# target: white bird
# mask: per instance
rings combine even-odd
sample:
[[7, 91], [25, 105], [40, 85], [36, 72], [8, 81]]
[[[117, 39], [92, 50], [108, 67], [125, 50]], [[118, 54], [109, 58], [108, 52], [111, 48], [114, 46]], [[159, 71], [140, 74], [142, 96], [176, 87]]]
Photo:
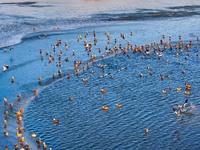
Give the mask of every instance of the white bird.
[[185, 102], [182, 106], [177, 104], [176, 103], [176, 107], [173, 108], [174, 112], [178, 115], [180, 116], [180, 114], [186, 112], [186, 107], [188, 100], [189, 99], [185, 100]]
[[9, 68], [11, 67], [7, 65], [5, 65], [4, 67], [3, 65], [3, 70], [4, 72]]
[[96, 65], [101, 68], [105, 68], [107, 65], [108, 64], [104, 64], [100, 65]]
[[98, 77], [101, 78], [108, 76], [110, 73], [106, 74], [108, 73], [106, 73]]
[[175, 113], [176, 114], [180, 116], [181, 112], [179, 108], [179, 110], [176, 110], [174, 107], [173, 109]]
[[125, 68], [119, 68], [121, 69], [117, 70], [117, 72], [127, 69]]
[[162, 57], [162, 52], [158, 52], [160, 53], [157, 53], [158, 57]]

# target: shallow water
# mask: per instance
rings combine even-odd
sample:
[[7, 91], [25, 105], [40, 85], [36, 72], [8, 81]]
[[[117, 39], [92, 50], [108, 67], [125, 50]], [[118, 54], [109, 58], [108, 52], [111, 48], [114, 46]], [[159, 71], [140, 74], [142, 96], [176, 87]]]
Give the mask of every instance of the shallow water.
[[[143, 7], [139, 5], [137, 10], [135, 6], [131, 7], [124, 4], [121, 11], [114, 7], [112, 11], [107, 11], [108, 7], [103, 7], [104, 1], [98, 1], [100, 8], [102, 7], [104, 11], [99, 11], [90, 10], [88, 14], [84, 12], [87, 17], [68, 18], [65, 28], [70, 24], [70, 28], [77, 28], [69, 30], [53, 30], [42, 32], [36, 32], [23, 37], [22, 42], [16, 45], [8, 46], [5, 54], [2, 47], [0, 62], [1, 66], [6, 65], [12, 66], [5, 72], [0, 72], [0, 94], [2, 98], [4, 97], [8, 98], [8, 103], [14, 103], [14, 108], [11, 110], [2, 104], [0, 116], [2, 121], [5, 116], [2, 112], [9, 110], [9, 114], [7, 117], [8, 122], [7, 129], [0, 125], [1, 131], [9, 131], [10, 136], [6, 138], [1, 133], [0, 138], [4, 140], [0, 142], [1, 150], [7, 145], [11, 148], [17, 143], [16, 133], [18, 124], [14, 113], [20, 109], [25, 109], [24, 120], [24, 130], [25, 144], [29, 144], [34, 149], [38, 149], [34, 139], [29, 138], [31, 134], [35, 133], [46, 143], [48, 148], [59, 149], [172, 149], [199, 149], [199, 136], [198, 132], [199, 122], [199, 94], [198, 89], [200, 81], [198, 76], [199, 68], [199, 41], [196, 40], [199, 35], [199, 6], [184, 7], [190, 3], [185, 2], [182, 6], [177, 8], [178, 4], [169, 4], [168, 2], [162, 10], [155, 9], [155, 6]], [[92, 48], [92, 54], [99, 56], [106, 55], [105, 49], [106, 45], [112, 49], [121, 43], [124, 48], [129, 40], [133, 46], [137, 44], [137, 46], [158, 42], [162, 39], [162, 35], [166, 34], [164, 41], [168, 41], [168, 37], [171, 36], [173, 46], [179, 42], [178, 36], [182, 34], [182, 39], [185, 43], [189, 43], [189, 39], [194, 41], [189, 51], [169, 50], [164, 51], [160, 60], [152, 52], [151, 57], [141, 58], [143, 54], [129, 52], [130, 58], [123, 54], [113, 55], [103, 60], [100, 59], [85, 70], [76, 76], [73, 68], [75, 60], [80, 61], [84, 64], [90, 60], [83, 46], [85, 40], [89, 43], [93, 43], [93, 31], [97, 32], [98, 44]], [[187, 99], [198, 107], [196, 110], [191, 110], [187, 113], [178, 118], [173, 112], [172, 107], [175, 103], [182, 104]], [[25, 8], [46, 8], [50, 8], [53, 3], [20, 3], [6, 4], [7, 1], [0, 5], [6, 7], [1, 12], [8, 7]], [[185, 87], [185, 82], [189, 82], [192, 86], [191, 95], [188, 96], [184, 95]], [[23, 25], [24, 29], [21, 34], [27, 34], [26, 30], [35, 27], [35, 20], [28, 20], [34, 24], [29, 26]], [[63, 66], [57, 68], [58, 55], [61, 48], [63, 52], [61, 61]], [[56, 44], [57, 39], [62, 39], [62, 44], [53, 52], [52, 44]], [[51, 18], [46, 20], [46, 23], [42, 24], [47, 30], [56, 19], [54, 15], [54, 21], [50, 22]], [[89, 33], [88, 37], [78, 42], [76, 37], [82, 35], [87, 31]], [[55, 56], [55, 60], [49, 63], [48, 56], [44, 56], [46, 51]], [[60, 68], [64, 74], [60, 77], [52, 78], [52, 74], [57, 72]], [[111, 43], [108, 45], [105, 32], [111, 34]], [[39, 89], [39, 95], [34, 97], [33, 93], [33, 89]], [[68, 41], [69, 46], [69, 50], [66, 52], [64, 42]], [[109, 111], [102, 111], [101, 108], [105, 105], [109, 107]], [[174, 16], [170, 17], [171, 10], [179, 11]], [[44, 59], [42, 61], [39, 51], [42, 47]], [[115, 108], [117, 103], [124, 104], [121, 109]], [[57, 124], [53, 124], [53, 118], [58, 118], [60, 122]], [[108, 64], [103, 71], [99, 66], [102, 64]], [[175, 89], [180, 86], [183, 90], [179, 94]], [[120, 33], [124, 33], [126, 37], [125, 41], [120, 37]], [[65, 23], [61, 16], [56, 22]], [[82, 78], [88, 78], [87, 84], [82, 82]], [[70, 79], [66, 78], [68, 71], [72, 75]], [[43, 77], [42, 83], [38, 83], [38, 77]], [[161, 81], [160, 74], [164, 74], [165, 80]], [[11, 82], [11, 76], [15, 77], [14, 85]], [[22, 96], [22, 100], [17, 100], [18, 93]], [[146, 128], [150, 130], [149, 134], [143, 133]], [[86, 1], [92, 5], [98, 3], [93, 1]], [[102, 88], [107, 90], [106, 94], [101, 93]], [[70, 6], [78, 7], [74, 1]], [[64, 62], [67, 57], [71, 58], [69, 62]], [[167, 94], [163, 95], [161, 90], [166, 90]], [[109, 75], [102, 78], [103, 73], [107, 73]], [[10, 39], [3, 36], [11, 45]], [[10, 28], [3, 30], [1, 27], [2, 34]], [[75, 56], [72, 56], [72, 50], [75, 50]], [[138, 77], [141, 72], [143, 74], [143, 78]], [[74, 97], [73, 101], [68, 100], [69, 97]], [[20, 18], [22, 23], [27, 19]], [[48, 5], [48, 7], [42, 7], [41, 4]], [[173, 90], [169, 90], [169, 86], [173, 86]], [[99, 48], [103, 49], [101, 53], [98, 52]], [[137, 13], [131, 13], [132, 8]], [[81, 13], [71, 13], [76, 16]], [[149, 71], [153, 72], [152, 76], [149, 75]], [[157, 5], [165, 3], [164, 0]], [[113, 43], [116, 37], [117, 43]], [[176, 58], [176, 52], [180, 54]], [[150, 65], [150, 71], [146, 68]], [[171, 75], [169, 79], [165, 76]], [[79, 19], [79, 23], [74, 23]], [[133, 32], [132, 37], [129, 32]], [[10, 47], [15, 48], [10, 51]], [[170, 63], [165, 62], [170, 59]], [[120, 67], [125, 69], [120, 71]], [[185, 75], [181, 72], [185, 70]], [[90, 74], [92, 70], [95, 74]], [[113, 79], [109, 78], [114, 75]], [[12, 33], [12, 29], [8, 34]], [[181, 66], [178, 62], [182, 62]], [[158, 17], [151, 17], [155, 15]]]

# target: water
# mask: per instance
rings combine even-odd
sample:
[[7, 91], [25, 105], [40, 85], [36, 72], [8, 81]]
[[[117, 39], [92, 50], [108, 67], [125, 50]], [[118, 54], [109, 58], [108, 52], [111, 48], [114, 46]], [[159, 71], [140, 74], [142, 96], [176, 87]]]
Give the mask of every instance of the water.
[[[199, 34], [199, 3], [195, 1], [184, 1], [180, 3], [170, 3], [166, 1], [158, 1], [154, 4], [150, 1], [140, 2], [135, 5], [130, 5], [132, 1], [115, 2], [111, 1], [82, 1], [78, 0], [73, 2], [53, 1], [17, 2], [1, 1], [0, 17], [4, 20], [0, 27], [1, 35], [1, 54], [0, 64], [12, 66], [5, 72], [1, 71], [0, 86], [0, 94], [3, 100], [5, 96], [8, 100], [7, 104], [14, 103], [13, 111], [2, 102], [0, 117], [2, 122], [5, 117], [4, 111], [8, 110], [9, 114], [6, 118], [8, 122], [7, 128], [0, 127], [2, 132], [0, 146], [2, 150], [7, 144], [11, 150], [16, 143], [20, 144], [15, 134], [17, 126], [24, 126], [23, 135], [25, 139], [24, 145], [28, 144], [34, 149], [42, 149], [42, 145], [38, 148], [35, 139], [29, 137], [33, 132], [46, 143], [48, 148], [59, 149], [178, 149], [199, 149], [199, 136], [198, 132], [199, 122], [199, 96], [198, 89], [200, 81], [198, 77], [199, 67], [199, 42], [197, 38]], [[113, 54], [101, 61], [101, 55], [106, 55], [106, 46], [112, 49], [121, 43], [126, 48], [129, 40], [133, 47], [137, 44], [138, 46], [160, 41], [163, 34], [167, 35], [163, 42], [169, 41], [169, 36], [173, 37], [171, 43], [175, 46], [179, 41], [180, 34], [185, 44], [192, 40], [192, 45], [189, 51], [180, 52], [180, 50], [165, 50], [161, 59], [151, 51], [151, 56], [142, 59], [143, 54], [128, 51], [129, 57], [121, 52], [117, 55]], [[86, 71], [81, 71], [77, 77], [73, 69], [74, 61], [82, 61], [83, 66], [92, 59], [87, 54], [83, 45], [84, 41], [93, 44], [93, 31], [96, 31], [98, 40], [97, 45], [93, 45], [90, 55], [95, 54], [99, 60], [90, 64]], [[187, 99], [197, 106], [197, 110], [192, 110], [178, 118], [172, 110], [172, 106], [177, 103], [182, 104]], [[24, 121], [20, 123], [16, 121], [16, 116], [14, 112], [25, 108]], [[186, 81], [192, 85], [191, 96], [184, 95]], [[50, 63], [44, 52], [55, 55], [55, 60]], [[53, 45], [61, 38], [63, 43], [53, 51]], [[61, 48], [62, 52], [61, 67], [56, 66]], [[111, 41], [108, 45], [105, 32], [111, 34]], [[39, 89], [39, 94], [35, 97], [32, 90]], [[103, 71], [98, 65], [102, 64], [108, 64]], [[66, 51], [64, 42], [68, 42], [70, 50]], [[102, 111], [102, 106], [109, 106], [109, 111]], [[53, 124], [53, 118], [59, 119], [59, 124]], [[120, 109], [115, 107], [119, 102], [124, 106]], [[119, 36], [123, 32], [126, 36], [125, 41]], [[9, 131], [9, 137], [4, 137], [3, 132]], [[76, 37], [82, 35], [83, 39], [78, 42]], [[11, 76], [15, 76], [15, 83], [11, 83]], [[87, 84], [82, 82], [82, 78], [88, 78]], [[179, 94], [175, 89], [179, 87], [183, 89]], [[151, 131], [148, 135], [143, 131], [147, 128]], [[57, 75], [60, 68], [63, 72], [62, 76]], [[100, 93], [103, 88], [107, 90], [106, 94]], [[53, 73], [57, 74], [56, 79], [51, 78]], [[161, 80], [160, 74], [164, 74], [165, 80]], [[42, 47], [43, 61], [39, 52]], [[22, 96], [21, 100], [17, 100], [18, 93]], [[72, 73], [70, 79], [66, 78], [68, 73]], [[88, 37], [84, 38], [85, 31], [89, 33]], [[42, 77], [42, 81], [38, 84], [38, 77]], [[167, 94], [163, 95], [161, 90], [166, 90]], [[70, 58], [70, 62], [65, 62], [66, 57]], [[68, 101], [69, 97], [73, 97], [74, 101]], [[75, 56], [72, 56], [72, 50], [75, 50]], [[144, 78], [138, 77], [141, 72]], [[106, 78], [101, 76], [107, 72]], [[3, 52], [5, 46], [8, 51]], [[151, 70], [153, 75], [148, 75]], [[116, 37], [117, 43], [113, 42]], [[179, 57], [175, 56], [178, 51]], [[149, 71], [146, 67], [151, 66]], [[132, 37], [129, 32], [133, 32]], [[170, 59], [170, 63], [165, 62]], [[181, 72], [185, 70], [185, 75]], [[103, 49], [100, 53], [99, 48]], [[173, 89], [169, 90], [170, 85]], [[16, 45], [12, 45], [21, 42]]]
[[[117, 18], [126, 19], [134, 18], [133, 16], [137, 15], [137, 20], [141, 18], [146, 18], [139, 16], [146, 13], [167, 10], [170, 12], [181, 11], [180, 16], [184, 15], [184, 12], [189, 12], [190, 17], [194, 13], [198, 13], [199, 11], [198, 3], [196, 0], [176, 2], [169, 2], [165, 0], [159, 0], [155, 1], [149, 0], [142, 1], [134, 0], [117, 1], [113, 0], [106, 1], [106, 0], [97, 1], [91, 0], [83, 0], [65, 1], [61, 0], [57, 1], [53, 0], [43, 0], [27, 1], [17, 0], [13, 2], [12, 0], [1, 0], [0, 5], [0, 20], [1, 18], [0, 32], [1, 36], [0, 41], [0, 47], [2, 47], [18, 43], [20, 42], [22, 37], [26, 35], [35, 31], [53, 30], [54, 28], [67, 29], [97, 24], [95, 22], [101, 23], [100, 20], [107, 16], [111, 15], [111, 19], [117, 17]], [[179, 7], [177, 6], [193, 6], [191, 7]], [[127, 17], [128, 12], [132, 17]], [[125, 18], [121, 17], [125, 14]], [[103, 22], [107, 21], [106, 18]], [[35, 30], [33, 31], [33, 27]]]

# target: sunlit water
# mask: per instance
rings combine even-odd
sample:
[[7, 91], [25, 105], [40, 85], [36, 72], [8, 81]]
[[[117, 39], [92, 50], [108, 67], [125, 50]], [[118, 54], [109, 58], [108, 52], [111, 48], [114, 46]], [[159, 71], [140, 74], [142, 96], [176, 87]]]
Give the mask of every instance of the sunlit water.
[[[0, 47], [9, 46], [7, 45], [15, 44], [20, 42], [23, 36], [33, 32], [33, 27], [36, 31], [53, 30], [54, 28], [67, 29], [75, 28], [85, 26], [92, 25], [90, 24], [96, 25], [96, 23], [100, 24], [110, 20], [101, 20], [109, 14], [112, 15], [114, 14], [114, 18], [121, 18], [121, 16], [125, 15], [126, 20], [131, 18], [129, 17], [126, 16], [138, 16], [135, 18], [139, 21], [141, 17], [140, 14], [144, 12], [147, 13], [158, 12], [158, 14], [164, 10], [171, 12], [181, 11], [181, 17], [184, 11], [189, 12], [190, 17], [194, 12], [197, 13], [199, 12], [198, 1], [194, 0], [187, 1], [183, 0], [177, 2], [173, 2], [166, 0], [145, 0], [141, 1], [135, 0], [125, 0], [121, 1], [111, 0], [72, 0], [37, 0], [33, 1], [15, 0], [16, 1], [8, 0], [1, 0], [0, 5], [0, 20], [1, 18], [0, 31], [1, 36], [0, 39]], [[193, 7], [180, 7], [178, 6], [195, 6]], [[134, 13], [128, 15], [123, 13]], [[154, 17], [158, 15], [153, 15]], [[100, 14], [104, 14], [103, 16]]]
[[[34, 139], [29, 138], [32, 133], [36, 133], [38, 137], [50, 147], [57, 150], [64, 149], [186, 149], [199, 149], [199, 100], [200, 96], [198, 90], [200, 80], [198, 76], [199, 70], [199, 42], [197, 38], [199, 34], [199, 7], [198, 2], [169, 3], [165, 1], [157, 1], [157, 3], [143, 2], [136, 5], [128, 5], [134, 1], [129, 1], [118, 4], [111, 1], [79, 1], [54, 3], [50, 1], [37, 3], [16, 3], [11, 4], [7, 1], [0, 3], [1, 18], [5, 20], [1, 25], [2, 39], [1, 47], [19, 42], [24, 34], [21, 44], [7, 46], [5, 54], [2, 47], [0, 62], [1, 66], [6, 65], [12, 66], [5, 72], [1, 71], [0, 86], [0, 92], [1, 98], [8, 97], [8, 103], [15, 103], [12, 111], [2, 103], [0, 116], [2, 123], [0, 127], [2, 132], [0, 146], [2, 150], [7, 144], [11, 150], [18, 141], [15, 135], [18, 124], [14, 113], [20, 109], [25, 109], [24, 120], [24, 130], [25, 144], [31, 145], [32, 149], [42, 149], [42, 146], [38, 147]], [[178, 36], [182, 34], [182, 40], [187, 43], [192, 40], [192, 47], [187, 51], [183, 48], [184, 52], [175, 49], [163, 51], [161, 60], [151, 51], [151, 56], [146, 56], [142, 59], [143, 54], [128, 51], [129, 57], [120, 52], [118, 55], [112, 54], [107, 58], [101, 60], [101, 55], [106, 55], [106, 45], [111, 49], [120, 44], [126, 48], [129, 40], [133, 47], [137, 44], [138, 46], [160, 41], [164, 33], [166, 36], [164, 42], [169, 40], [169, 36], [173, 37], [171, 42], [174, 46], [180, 41]], [[83, 44], [84, 40], [93, 44], [93, 30], [97, 32], [98, 44], [93, 46], [90, 54], [94, 54], [100, 58], [93, 64], [91, 63], [87, 69], [76, 76], [73, 69], [74, 61], [81, 61], [84, 65], [92, 58], [86, 54]], [[189, 103], [195, 104], [198, 108], [178, 117], [172, 110], [173, 105], [184, 103], [185, 99], [189, 99]], [[3, 127], [4, 111], [9, 110], [7, 129]], [[185, 81], [192, 85], [191, 95], [185, 95]], [[63, 52], [61, 68], [56, 66], [61, 48]], [[55, 55], [55, 60], [50, 63], [44, 52]], [[52, 45], [56, 43], [58, 39], [62, 39], [62, 44], [53, 51]], [[111, 41], [108, 45], [105, 32], [111, 34]], [[39, 89], [39, 96], [33, 96], [33, 89]], [[44, 60], [41, 60], [39, 49], [43, 49]], [[64, 42], [68, 42], [70, 50], [66, 51]], [[109, 111], [102, 111], [102, 106], [109, 106]], [[3, 131], [9, 131], [9, 137], [4, 137]], [[126, 36], [125, 41], [119, 36], [123, 32]], [[54, 118], [59, 119], [59, 124], [52, 123]], [[82, 35], [83, 39], [78, 42], [76, 37]], [[15, 83], [11, 83], [11, 76], [15, 76]], [[108, 93], [102, 94], [100, 89], [106, 89]], [[63, 72], [62, 76], [57, 75], [60, 68]], [[43, 77], [42, 83], [38, 83], [38, 77]], [[183, 88], [182, 92], [176, 92], [178, 87]], [[18, 93], [22, 95], [21, 100], [17, 100]], [[144, 132], [145, 128], [150, 130], [149, 135]], [[103, 64], [108, 64], [104, 69], [99, 68]], [[119, 103], [123, 105], [120, 109], [115, 106]], [[53, 73], [57, 74], [56, 79], [51, 78]], [[72, 73], [70, 79], [66, 78], [68, 73]], [[84, 34], [87, 30], [89, 34], [85, 39]], [[164, 81], [161, 80], [160, 74], [164, 74]], [[82, 82], [82, 78], [87, 78], [87, 83]], [[64, 62], [67, 57], [71, 58], [69, 62]], [[168, 94], [162, 94], [162, 90], [166, 90]], [[72, 50], [75, 50], [75, 56], [72, 56]], [[69, 97], [73, 97], [74, 101], [69, 101]], [[27, 35], [32, 32], [34, 27], [35, 33]], [[10, 10], [15, 9], [15, 14]], [[153, 75], [148, 75], [151, 70]], [[103, 74], [109, 75], [102, 78]], [[173, 90], [168, 90], [171, 85]], [[176, 6], [188, 6], [186, 7], [174, 7]], [[117, 43], [113, 42], [116, 37]], [[10, 51], [10, 47], [15, 48]], [[178, 51], [179, 56], [175, 56]], [[103, 49], [100, 53], [99, 48]], [[167, 59], [171, 62], [166, 63]], [[138, 76], [142, 73], [143, 77]]]

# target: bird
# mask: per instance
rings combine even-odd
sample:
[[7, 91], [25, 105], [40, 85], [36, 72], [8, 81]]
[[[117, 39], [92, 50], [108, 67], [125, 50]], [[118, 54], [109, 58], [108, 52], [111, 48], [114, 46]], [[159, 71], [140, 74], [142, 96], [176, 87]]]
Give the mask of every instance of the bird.
[[23, 129], [23, 127], [18, 127], [17, 129], [20, 133]]
[[22, 138], [18, 141], [21, 143], [23, 143], [25, 141], [24, 137], [20, 137]]
[[7, 98], [4, 98], [4, 103], [6, 103], [7, 102]]
[[106, 93], [106, 89], [101, 89], [101, 91], [104, 95]]
[[14, 82], [15, 78], [12, 76], [11, 78], [11, 82]]
[[53, 119], [54, 121], [54, 123], [59, 123], [59, 120], [57, 119]]
[[167, 93], [166, 90], [162, 90], [162, 94], [166, 94]]
[[73, 101], [73, 97], [69, 97], [69, 100], [72, 101]]
[[24, 109], [21, 109], [20, 112], [21, 114], [24, 113]]
[[19, 148], [18, 144], [15, 144], [14, 148], [17, 149]]
[[42, 140], [40, 138], [35, 141], [39, 144], [42, 143]]
[[145, 129], [145, 133], [149, 133], [149, 129]]
[[124, 69], [123, 67], [118, 70], [116, 71], [118, 72], [126, 69], [126, 66]]
[[22, 121], [23, 118], [20, 116], [16, 119], [19, 121]]
[[12, 110], [13, 104], [13, 103], [9, 103], [11, 104], [9, 105]]
[[21, 96], [19, 93], [17, 96], [18, 100], [20, 100]]
[[177, 111], [174, 107], [173, 109], [176, 115], [177, 113], [177, 116], [180, 116], [181, 114], [180, 109], [178, 110]]
[[31, 136], [32, 138], [36, 138], [37, 135], [36, 134], [32, 134]]
[[38, 77], [38, 81], [42, 81], [42, 77]]
[[43, 144], [43, 148], [46, 149], [46, 146], [47, 148], [45, 141]]
[[186, 99], [184, 104], [182, 106], [178, 106], [180, 107], [182, 112], [185, 112], [186, 111], [185, 108], [187, 104], [188, 100], [189, 99]]
[[40, 90], [36, 89], [34, 91], [34, 95], [37, 95], [39, 91]]
[[81, 80], [85, 83], [89, 81], [85, 78], [84, 78]]
[[103, 64], [102, 65], [98, 65], [96, 66], [100, 68], [104, 68], [108, 65], [107, 64]]
[[7, 124], [7, 120], [4, 120], [4, 125], [6, 125]]
[[111, 73], [106, 73], [100, 76], [98, 77], [101, 78], [102, 78], [107, 76]]
[[17, 131], [16, 135], [18, 138], [23, 136], [23, 134], [18, 132]]
[[9, 68], [11, 67], [7, 65], [5, 65], [4, 67], [3, 65], [3, 70], [4, 72]]
[[122, 104], [116, 104], [117, 109], [118, 108], [122, 108]]
[[186, 112], [186, 107], [188, 100], [189, 99], [186, 99], [183, 105], [180, 105], [176, 104], [176, 108], [175, 106], [173, 109], [176, 115], [177, 114], [178, 116], [182, 115], [180, 114]]
[[20, 115], [21, 113], [22, 112], [18, 111], [14, 113], [17, 115]]
[[8, 111], [5, 111], [4, 114], [7, 115], [8, 115]]
[[102, 110], [105, 111], [109, 110], [109, 107], [107, 106], [102, 106]]
[[56, 76], [56, 74], [54, 72], [52, 76], [53, 76], [54, 79]]
[[7, 138], [9, 134], [8, 132], [4, 132], [4, 134]]

